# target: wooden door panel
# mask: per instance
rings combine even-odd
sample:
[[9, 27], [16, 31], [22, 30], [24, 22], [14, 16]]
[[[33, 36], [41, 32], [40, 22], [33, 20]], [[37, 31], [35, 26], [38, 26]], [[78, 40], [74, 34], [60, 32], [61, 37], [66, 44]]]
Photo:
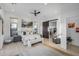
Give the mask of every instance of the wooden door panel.
[[49, 34], [48, 30], [49, 22], [43, 22], [43, 37], [45, 38], [49, 38]]

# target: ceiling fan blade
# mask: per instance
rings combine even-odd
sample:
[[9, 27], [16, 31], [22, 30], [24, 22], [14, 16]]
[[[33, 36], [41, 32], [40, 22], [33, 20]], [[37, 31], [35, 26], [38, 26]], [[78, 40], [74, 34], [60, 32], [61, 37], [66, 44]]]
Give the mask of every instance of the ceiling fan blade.
[[38, 14], [40, 13], [39, 11]]

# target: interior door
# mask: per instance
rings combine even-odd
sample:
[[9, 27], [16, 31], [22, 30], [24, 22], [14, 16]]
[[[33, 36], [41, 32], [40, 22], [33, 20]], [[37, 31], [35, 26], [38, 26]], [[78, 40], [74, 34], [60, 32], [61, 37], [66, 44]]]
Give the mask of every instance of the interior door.
[[43, 37], [45, 38], [49, 38], [48, 25], [49, 27], [49, 21], [45, 21], [47, 22], [43, 22]]

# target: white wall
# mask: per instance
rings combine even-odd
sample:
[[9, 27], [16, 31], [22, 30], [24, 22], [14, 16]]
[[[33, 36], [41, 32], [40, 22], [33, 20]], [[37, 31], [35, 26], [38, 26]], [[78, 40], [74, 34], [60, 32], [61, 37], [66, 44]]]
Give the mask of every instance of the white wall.
[[65, 24], [67, 24], [72, 21], [73, 22], [75, 22], [75, 27], [73, 28], [67, 28], [67, 36], [70, 36], [71, 37], [73, 41], [72, 42], [73, 45], [79, 46], [79, 33], [77, 32], [76, 31], [76, 26], [79, 26], [79, 17], [77, 16], [73, 16], [75, 17], [68, 17], [67, 19], [67, 23]]
[[61, 47], [65, 49], [67, 49], [67, 45], [66, 34], [66, 19], [62, 17], [60, 17], [60, 28], [61, 40]]
[[10, 40], [10, 18], [5, 15], [4, 26], [4, 40]]
[[1, 9], [0, 12], [1, 15], [3, 19], [4, 24], [3, 22], [3, 29], [4, 35], [3, 33], [4, 37], [4, 41], [6, 39], [9, 39], [10, 35], [9, 22], [8, 17], [7, 19], [3, 9]]

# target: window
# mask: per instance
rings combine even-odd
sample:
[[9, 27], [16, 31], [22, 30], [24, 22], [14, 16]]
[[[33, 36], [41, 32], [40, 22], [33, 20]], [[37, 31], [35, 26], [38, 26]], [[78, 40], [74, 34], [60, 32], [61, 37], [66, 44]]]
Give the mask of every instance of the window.
[[10, 35], [13, 36], [18, 34], [17, 30], [18, 26], [17, 23], [17, 19], [11, 19], [10, 28]]

